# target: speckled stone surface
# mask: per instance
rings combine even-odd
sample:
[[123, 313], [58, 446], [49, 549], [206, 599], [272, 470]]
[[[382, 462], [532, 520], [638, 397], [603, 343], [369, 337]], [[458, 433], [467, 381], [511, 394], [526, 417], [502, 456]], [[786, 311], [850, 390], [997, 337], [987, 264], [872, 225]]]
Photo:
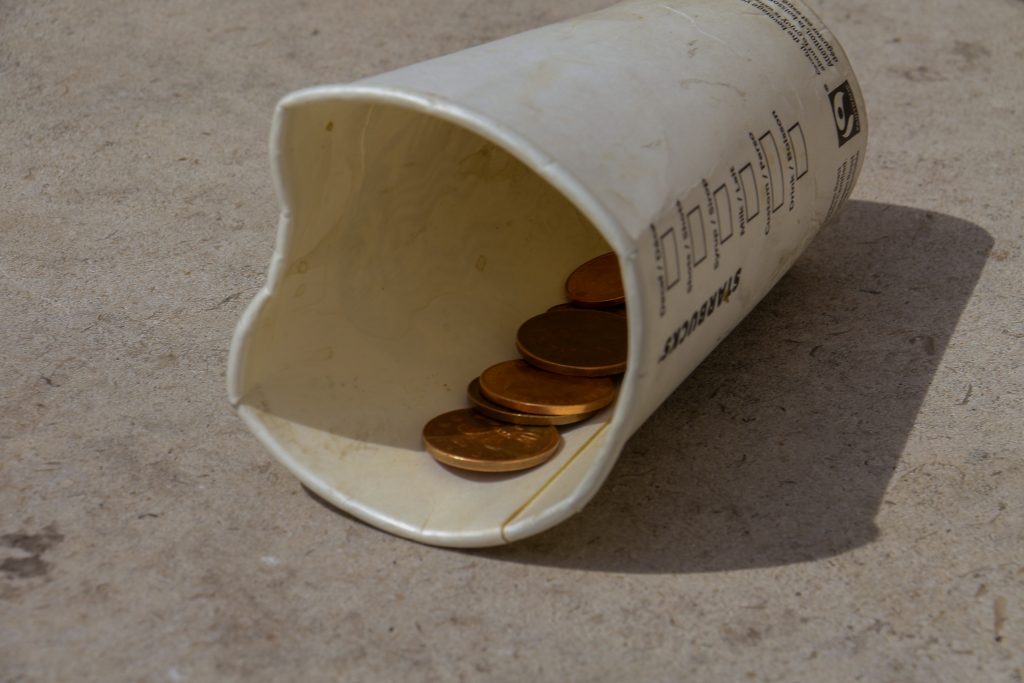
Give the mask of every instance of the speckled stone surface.
[[532, 540], [489, 551], [459, 552], [416, 545], [367, 527], [317, 502], [260, 447], [226, 403], [224, 377], [227, 344], [244, 305], [261, 285], [273, 244], [277, 209], [266, 156], [270, 117], [277, 98], [307, 84], [348, 81], [604, 6], [600, 0], [449, 0], [339, 3], [190, 0], [80, 3], [0, 2], [0, 541], [0, 682], [92, 680], [599, 681], [1009, 681], [1024, 678], [1024, 468], [1024, 199], [1024, 44], [1021, 0], [812, 1], [850, 53], [865, 93], [872, 126], [868, 160], [853, 200], [766, 300], [633, 438], [603, 490], [578, 517]]

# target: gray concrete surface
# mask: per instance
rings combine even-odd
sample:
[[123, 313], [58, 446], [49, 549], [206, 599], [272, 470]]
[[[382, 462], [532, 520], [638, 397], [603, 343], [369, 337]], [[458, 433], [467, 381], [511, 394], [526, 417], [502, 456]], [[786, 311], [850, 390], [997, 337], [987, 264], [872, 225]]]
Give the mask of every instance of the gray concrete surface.
[[873, 128], [869, 156], [853, 202], [758, 309], [634, 437], [602, 492], [582, 514], [540, 537], [499, 550], [460, 552], [424, 547], [379, 532], [321, 505], [268, 456], [228, 407], [223, 386], [226, 350], [235, 320], [262, 281], [271, 251], [277, 210], [265, 154], [270, 116], [277, 98], [303, 85], [350, 80], [603, 6], [606, 0], [453, 0], [339, 3], [250, 1], [0, 2], [0, 681], [138, 680], [553, 681], [1021, 681], [1024, 674], [1022, 399], [1024, 192], [1024, 4], [1018, 0], [813, 0], [847, 48], [862, 80]]

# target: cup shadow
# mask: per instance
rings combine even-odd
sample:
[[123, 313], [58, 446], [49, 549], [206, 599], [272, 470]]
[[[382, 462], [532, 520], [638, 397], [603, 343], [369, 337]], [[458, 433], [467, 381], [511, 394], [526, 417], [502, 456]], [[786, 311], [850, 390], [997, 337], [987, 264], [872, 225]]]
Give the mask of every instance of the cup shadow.
[[825, 227], [791, 271], [629, 441], [608, 480], [584, 511], [552, 530], [513, 545], [471, 552], [498, 560], [612, 572], [683, 573], [785, 565], [832, 556], [869, 543], [878, 533], [874, 520], [937, 367], [992, 248], [993, 239], [983, 228], [958, 218], [915, 208], [852, 200], [837, 221]]

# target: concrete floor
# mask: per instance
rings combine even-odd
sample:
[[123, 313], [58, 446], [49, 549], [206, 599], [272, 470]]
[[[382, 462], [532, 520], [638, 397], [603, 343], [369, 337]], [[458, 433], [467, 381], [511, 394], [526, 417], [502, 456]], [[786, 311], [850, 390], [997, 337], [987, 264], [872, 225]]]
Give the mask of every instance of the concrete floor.
[[0, 681], [138, 680], [555, 681], [1021, 681], [1024, 676], [1023, 420], [1024, 144], [1024, 4], [1018, 0], [812, 1], [851, 55], [866, 95], [872, 126], [869, 156], [853, 201], [766, 300], [633, 438], [601, 493], [580, 515], [540, 537], [492, 551], [455, 552], [402, 541], [339, 514], [311, 497], [251, 436], [224, 399], [226, 348], [242, 308], [262, 284], [273, 243], [277, 210], [266, 155], [270, 114], [279, 96], [306, 85], [348, 81], [603, 6], [606, 0], [469, 0], [325, 3], [191, 0], [84, 3], [0, 2], [0, 597]]

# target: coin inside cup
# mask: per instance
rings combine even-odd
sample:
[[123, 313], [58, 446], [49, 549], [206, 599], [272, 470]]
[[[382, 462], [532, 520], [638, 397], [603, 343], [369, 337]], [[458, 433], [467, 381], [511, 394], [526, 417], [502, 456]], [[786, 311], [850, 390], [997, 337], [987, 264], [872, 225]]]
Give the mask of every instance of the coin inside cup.
[[481, 374], [479, 379], [482, 392], [489, 400], [511, 409], [524, 412], [548, 415], [573, 415], [600, 410], [613, 401], [617, 391], [616, 383], [606, 377], [584, 377], [561, 375], [536, 368], [523, 360], [518, 359], [500, 363], [490, 367]]
[[[579, 310], [586, 307], [582, 307], [570, 302], [553, 305], [546, 310], [549, 312], [563, 310]], [[613, 313], [624, 317], [627, 316], [627, 310], [624, 304], [611, 307], [599, 309], [611, 313]]]
[[570, 415], [545, 415], [520, 411], [505, 407], [488, 399], [483, 393], [480, 387], [479, 377], [470, 383], [467, 389], [468, 398], [474, 409], [492, 419], [515, 424], [532, 425], [545, 425], [562, 426], [584, 421], [593, 416], [598, 411], [587, 411]]
[[461, 469], [480, 472], [508, 472], [528, 469], [541, 464], [555, 455], [561, 443], [561, 436], [553, 426], [537, 426], [510, 424], [499, 422], [470, 409], [462, 409], [445, 413], [430, 420], [423, 429], [423, 440], [426, 448], [433, 457], [443, 464]]
[[606, 308], [625, 304], [625, 294], [617, 257], [614, 252], [608, 252], [586, 262], [574, 270], [567, 279], [565, 287], [568, 298], [578, 306], [592, 308]]
[[516, 347], [526, 360], [541, 369], [560, 374], [590, 377], [614, 375], [625, 372], [628, 348], [628, 331], [626, 318], [609, 312], [586, 309], [548, 311], [532, 318], [521, 325], [517, 333]]

